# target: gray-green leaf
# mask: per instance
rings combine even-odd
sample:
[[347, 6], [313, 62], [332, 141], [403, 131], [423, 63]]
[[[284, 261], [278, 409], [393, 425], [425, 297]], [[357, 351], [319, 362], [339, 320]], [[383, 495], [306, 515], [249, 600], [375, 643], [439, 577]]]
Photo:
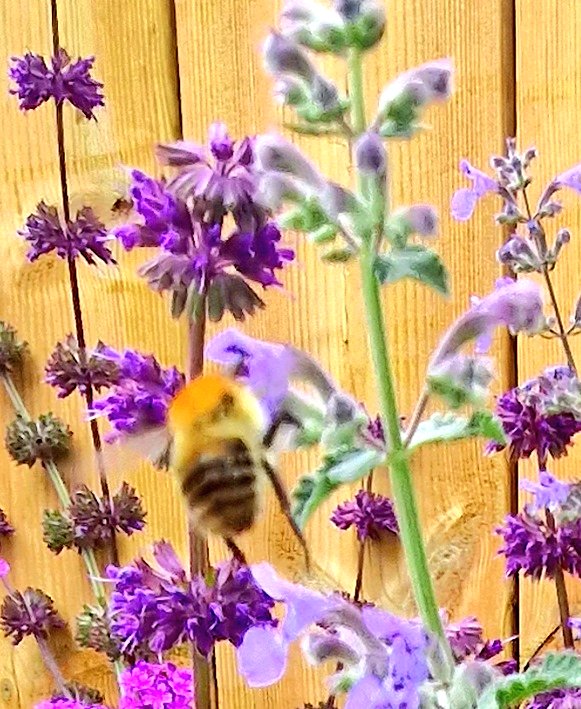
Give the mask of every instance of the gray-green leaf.
[[433, 288], [444, 295], [448, 295], [448, 276], [447, 271], [440, 257], [436, 252], [418, 244], [409, 244], [400, 249], [392, 249], [388, 252], [377, 256], [374, 266], [376, 276], [382, 284], [389, 284], [407, 278], [411, 278], [421, 282]]
[[501, 423], [490, 411], [477, 411], [470, 417], [459, 415], [449, 412], [444, 413], [440, 412], [435, 413], [428, 419], [420, 423], [410, 442], [408, 449], [413, 450], [429, 443], [436, 443], [459, 440], [468, 438], [481, 437], [500, 443], [506, 442]]

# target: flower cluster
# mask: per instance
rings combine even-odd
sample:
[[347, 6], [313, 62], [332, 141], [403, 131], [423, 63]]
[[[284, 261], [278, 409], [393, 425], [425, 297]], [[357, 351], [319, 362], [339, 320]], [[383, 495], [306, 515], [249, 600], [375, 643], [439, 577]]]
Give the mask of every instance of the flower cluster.
[[139, 661], [132, 667], [125, 669], [120, 678], [121, 695], [119, 709], [141, 709], [145, 707], [154, 707], [158, 709], [190, 709], [194, 697], [192, 672], [188, 669], [180, 668], [168, 662], [156, 664], [143, 661]]
[[16, 329], [4, 321], [0, 321], [0, 374], [9, 373], [22, 362], [24, 356], [28, 348], [28, 344], [18, 339], [17, 333]]
[[14, 645], [18, 645], [26, 636], [33, 636], [37, 638], [47, 638], [49, 633], [53, 629], [64, 627], [64, 622], [54, 607], [54, 602], [49, 596], [39, 589], [26, 588], [23, 592], [10, 590], [6, 596], [0, 608], [0, 626], [6, 637], [10, 637]]
[[[274, 273], [294, 258], [294, 251], [280, 246], [281, 233], [257, 199], [257, 177], [254, 165], [254, 142], [248, 138], [236, 143], [230, 139], [223, 124], [215, 124], [211, 127], [208, 147], [182, 142], [157, 147], [159, 161], [175, 169], [178, 175], [165, 184], [135, 169], [132, 173], [131, 197], [142, 223], [122, 225], [114, 230], [114, 234], [127, 250], [137, 247], [154, 246], [159, 248], [157, 255], [138, 270], [156, 292], [170, 291], [172, 299], [172, 314], [176, 317], [186, 310], [191, 318], [196, 318], [199, 299], [207, 300], [207, 311], [211, 320], [220, 320], [226, 309], [240, 320], [265, 305], [247, 281], [255, 282], [264, 287], [281, 285]], [[224, 217], [231, 212], [235, 223], [235, 229], [225, 236]]]
[[89, 388], [99, 390], [110, 387], [118, 382], [118, 370], [117, 363], [104, 354], [109, 350], [100, 340], [92, 352], [81, 353], [76, 338], [70, 334], [63, 341], [58, 343], [50, 356], [45, 368], [45, 381], [50, 385], [58, 389], [58, 398], [66, 398], [77, 389], [84, 397]]
[[[508, 441], [510, 453], [513, 458], [527, 458], [534, 452], [543, 464], [548, 456], [556, 458], [566, 455], [573, 438], [581, 429], [581, 386], [576, 376], [566, 367], [553, 367], [544, 371], [540, 376], [510, 390], [497, 399], [496, 413], [501, 422]], [[492, 442], [488, 447], [489, 452], [500, 450], [505, 446]]]
[[7, 428], [5, 436], [5, 444], [8, 452], [14, 461], [19, 465], [27, 465], [31, 468], [38, 459], [42, 462], [57, 460], [67, 454], [70, 448], [70, 440], [72, 436], [72, 432], [68, 426], [50, 413], [40, 415], [37, 420], [30, 420], [19, 414]]
[[123, 652], [133, 654], [141, 649], [157, 653], [164, 652], [186, 641], [193, 642], [201, 654], [208, 656], [216, 642], [226, 640], [238, 647], [249, 628], [257, 626], [271, 626], [275, 624], [270, 612], [274, 602], [255, 582], [248, 568], [240, 565], [235, 560], [216, 566], [206, 578], [198, 577], [188, 579], [170, 544], [160, 543], [154, 546], [154, 553], [159, 569], [155, 570], [141, 559], [135, 565], [120, 569], [110, 568], [108, 573], [114, 584], [109, 607], [112, 632], [121, 639]]
[[41, 201], [37, 206], [36, 212], [29, 215], [23, 228], [19, 233], [28, 245], [27, 259], [33, 263], [41, 256], [54, 251], [62, 259], [75, 259], [81, 256], [88, 263], [94, 266], [96, 258], [106, 264], [115, 263], [108, 245], [110, 238], [103, 223], [99, 220], [90, 207], [83, 207], [78, 211], [74, 220], [70, 220], [63, 226], [56, 208], [48, 205]]
[[184, 375], [174, 367], [166, 369], [162, 368], [153, 355], [144, 355], [131, 349], [119, 354], [112, 349], [106, 348], [99, 354], [116, 366], [117, 370], [114, 382], [106, 396], [94, 403], [91, 416], [105, 416], [114, 430], [108, 435], [108, 440], [114, 440], [124, 435], [135, 434], [148, 428], [163, 425], [166, 420], [167, 409], [171, 400], [183, 386], [185, 380]]
[[13, 57], [8, 77], [16, 84], [9, 92], [18, 97], [21, 109], [25, 111], [34, 109], [52, 98], [60, 106], [67, 100], [89, 119], [94, 117], [94, 109], [105, 104], [101, 90], [103, 85], [91, 77], [90, 73], [94, 62], [94, 57], [80, 58], [75, 62], [71, 62], [71, 58], [64, 49], [60, 48], [56, 54], [51, 58], [49, 67], [42, 56], [29, 52], [22, 57]]
[[367, 539], [378, 540], [382, 532], [386, 531], [397, 535], [399, 530], [392, 502], [389, 498], [379, 494], [360, 490], [355, 496], [354, 501], [347, 501], [337, 507], [331, 517], [331, 522], [344, 531], [352, 526], [356, 527], [357, 537], [361, 542]]
[[145, 512], [134, 488], [123, 482], [121, 489], [110, 498], [98, 496], [85, 485], [78, 489], [71, 495], [71, 504], [65, 512], [45, 510], [43, 520], [43, 538], [49, 549], [58, 555], [64, 548], [93, 549], [106, 547], [111, 541], [116, 531], [130, 536], [145, 527]]

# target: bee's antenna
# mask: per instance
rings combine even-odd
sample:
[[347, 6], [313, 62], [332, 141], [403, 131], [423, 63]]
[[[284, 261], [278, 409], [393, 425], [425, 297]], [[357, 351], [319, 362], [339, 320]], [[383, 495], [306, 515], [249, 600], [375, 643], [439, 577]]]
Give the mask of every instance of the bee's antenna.
[[231, 537], [224, 537], [225, 543], [235, 559], [244, 566], [248, 566], [247, 561], [244, 553], [238, 546]]

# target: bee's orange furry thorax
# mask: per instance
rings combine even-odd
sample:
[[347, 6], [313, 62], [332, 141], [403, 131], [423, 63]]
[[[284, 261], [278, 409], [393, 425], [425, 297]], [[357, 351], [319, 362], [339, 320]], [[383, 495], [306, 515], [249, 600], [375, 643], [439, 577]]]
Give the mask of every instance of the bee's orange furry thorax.
[[169, 408], [168, 417], [171, 427], [178, 428], [210, 414], [219, 406], [221, 401], [226, 394], [236, 395], [239, 387], [232, 379], [220, 374], [204, 374], [187, 383], [181, 391], [176, 395]]

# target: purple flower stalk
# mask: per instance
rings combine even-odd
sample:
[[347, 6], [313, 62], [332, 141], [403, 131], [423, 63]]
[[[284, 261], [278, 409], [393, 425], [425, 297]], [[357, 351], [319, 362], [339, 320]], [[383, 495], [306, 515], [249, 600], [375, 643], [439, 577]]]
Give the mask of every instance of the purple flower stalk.
[[8, 73], [15, 86], [10, 89], [10, 93], [16, 95], [20, 102], [20, 108], [25, 111], [34, 109], [52, 98], [60, 106], [67, 100], [89, 119], [94, 118], [94, 109], [105, 104], [101, 90], [104, 85], [92, 78], [90, 74], [95, 58], [89, 57], [72, 62], [70, 57], [62, 47], [50, 61], [50, 67], [42, 56], [29, 52], [22, 57], [13, 57], [11, 66]]
[[[540, 376], [508, 391], [497, 400], [496, 413], [502, 423], [508, 442], [510, 453], [513, 458], [528, 458], [532, 453], [536, 453], [540, 461], [544, 461], [548, 455], [554, 458], [558, 458], [567, 454], [568, 447], [573, 444], [573, 438], [581, 429], [581, 417], [578, 410], [578, 403], [567, 394], [571, 383], [577, 383], [577, 378], [566, 368], [549, 368]], [[487, 448], [488, 453], [502, 450], [504, 446], [498, 443], [490, 443]]]
[[109, 442], [122, 436], [138, 433], [150, 427], [165, 425], [167, 410], [170, 402], [184, 384], [186, 378], [174, 367], [164, 370], [152, 355], [145, 355], [133, 350], [118, 353], [108, 348], [101, 353], [118, 367], [118, 381], [111, 388], [107, 395], [93, 404], [92, 416], [106, 416], [114, 430], [108, 436]]
[[398, 536], [399, 530], [392, 501], [388, 498], [382, 495], [364, 490], [360, 490], [352, 501], [347, 501], [337, 507], [331, 516], [331, 522], [344, 531], [354, 525], [359, 541], [370, 539], [377, 541], [384, 531]]
[[133, 654], [141, 649], [157, 653], [164, 652], [186, 641], [194, 643], [202, 655], [209, 656], [216, 642], [227, 640], [238, 648], [248, 628], [259, 626], [270, 626], [276, 624], [270, 612], [274, 602], [255, 582], [248, 568], [231, 561], [217, 566], [204, 578], [197, 576], [190, 581], [170, 545], [161, 543], [154, 546], [154, 554], [160, 570], [155, 570], [141, 559], [136, 565], [121, 569], [111, 568], [107, 571], [114, 584], [109, 609], [112, 632], [122, 640], [122, 652]]
[[30, 262], [34, 262], [41, 256], [55, 251], [58, 256], [63, 259], [83, 257], [88, 264], [95, 265], [95, 257], [107, 265], [115, 263], [107, 243], [110, 238], [107, 233], [105, 226], [100, 222], [90, 207], [84, 207], [77, 212], [76, 219], [70, 221], [63, 227], [56, 208], [47, 205], [42, 200], [37, 207], [37, 211], [28, 216], [24, 229], [18, 232], [30, 246], [26, 256]]
[[151, 663], [139, 660], [134, 666], [124, 670], [119, 680], [121, 692], [119, 709], [142, 709], [146, 707], [151, 707], [157, 709], [190, 709], [194, 698], [193, 683], [193, 678], [191, 670], [177, 667], [169, 662], [161, 663]]

